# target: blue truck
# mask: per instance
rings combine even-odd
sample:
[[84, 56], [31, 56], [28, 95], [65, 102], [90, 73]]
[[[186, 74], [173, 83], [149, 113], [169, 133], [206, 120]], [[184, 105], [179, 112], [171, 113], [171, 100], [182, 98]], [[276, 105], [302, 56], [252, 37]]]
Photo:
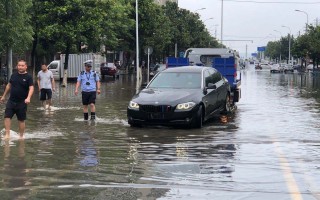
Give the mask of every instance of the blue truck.
[[239, 60], [240, 62], [239, 54], [235, 51], [230, 49], [224, 48], [190, 48], [186, 50], [183, 58], [167, 57], [167, 67], [176, 67], [189, 65], [198, 66], [203, 66], [212, 67], [219, 71], [223, 76], [227, 79], [230, 86], [230, 103], [233, 108], [235, 108], [235, 103], [240, 101], [241, 95], [241, 74]]

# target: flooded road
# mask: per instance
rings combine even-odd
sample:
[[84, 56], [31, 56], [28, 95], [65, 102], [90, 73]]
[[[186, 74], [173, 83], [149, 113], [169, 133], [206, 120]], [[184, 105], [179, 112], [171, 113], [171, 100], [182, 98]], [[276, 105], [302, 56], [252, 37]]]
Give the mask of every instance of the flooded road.
[[[93, 122], [83, 122], [82, 115], [81, 96], [74, 96], [75, 83], [69, 83], [67, 88], [61, 88], [53, 95], [54, 109], [49, 112], [41, 109], [37, 90], [28, 109], [28, 114], [26, 140], [18, 141], [14, 132], [10, 141], [1, 141], [0, 162], [0, 199], [91, 199], [95, 200], [106, 199], [177, 199], [257, 200], [282, 199], [307, 200], [320, 199], [320, 76], [315, 78], [310, 74], [272, 74], [268, 71], [255, 71], [253, 65], [247, 70], [242, 72], [242, 97], [234, 114], [228, 117], [228, 123], [222, 123], [218, 117], [206, 123], [202, 129], [183, 129], [160, 127], [131, 128], [127, 123], [126, 110], [129, 101], [135, 92], [135, 78], [124, 74], [119, 80], [105, 79], [102, 84], [102, 93], [97, 100], [97, 120]], [[17, 132], [17, 122], [14, 118], [12, 130]], [[3, 104], [0, 110], [2, 118], [4, 111]]]

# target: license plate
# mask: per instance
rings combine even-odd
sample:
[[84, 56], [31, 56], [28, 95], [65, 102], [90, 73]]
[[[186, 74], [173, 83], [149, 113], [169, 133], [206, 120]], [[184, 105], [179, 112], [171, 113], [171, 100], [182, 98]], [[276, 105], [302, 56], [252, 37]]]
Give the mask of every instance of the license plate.
[[151, 113], [150, 115], [150, 119], [163, 119], [164, 118], [163, 113]]

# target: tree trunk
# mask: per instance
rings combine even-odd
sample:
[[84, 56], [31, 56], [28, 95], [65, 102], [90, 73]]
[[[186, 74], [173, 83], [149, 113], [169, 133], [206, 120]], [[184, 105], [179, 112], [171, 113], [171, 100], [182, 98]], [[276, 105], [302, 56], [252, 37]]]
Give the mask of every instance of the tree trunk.
[[40, 70], [41, 69], [37, 69], [39, 68], [35, 66], [37, 66], [36, 64], [36, 60], [37, 54], [36, 49], [38, 42], [38, 37], [37, 30], [34, 36], [33, 44], [32, 45], [31, 57], [31, 61], [32, 73], [34, 81], [35, 79], [36, 72]]
[[68, 63], [70, 51], [70, 45], [68, 42], [67, 45], [65, 55], [65, 60], [64, 67], [63, 71], [64, 69], [63, 81], [62, 86], [65, 87], [67, 86], [67, 82], [68, 72], [67, 73], [68, 67]]

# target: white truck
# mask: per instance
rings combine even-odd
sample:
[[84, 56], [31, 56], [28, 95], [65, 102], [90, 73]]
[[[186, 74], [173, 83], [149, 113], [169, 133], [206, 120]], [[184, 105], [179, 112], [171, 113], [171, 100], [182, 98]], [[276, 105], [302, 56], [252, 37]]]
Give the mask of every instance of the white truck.
[[[97, 71], [98, 74], [100, 71], [100, 65], [104, 60], [105, 62], [105, 57], [99, 54], [90, 53], [86, 53], [84, 54], [69, 54], [68, 66], [67, 75], [67, 79], [76, 79], [80, 73], [80, 72], [84, 70], [84, 65], [83, 63], [87, 60], [93, 60], [93, 70]], [[65, 54], [60, 54], [60, 60], [55, 60], [51, 62], [48, 66], [48, 68], [53, 74], [54, 79], [57, 80], [61, 80], [65, 77], [64, 76], [64, 75]]]

